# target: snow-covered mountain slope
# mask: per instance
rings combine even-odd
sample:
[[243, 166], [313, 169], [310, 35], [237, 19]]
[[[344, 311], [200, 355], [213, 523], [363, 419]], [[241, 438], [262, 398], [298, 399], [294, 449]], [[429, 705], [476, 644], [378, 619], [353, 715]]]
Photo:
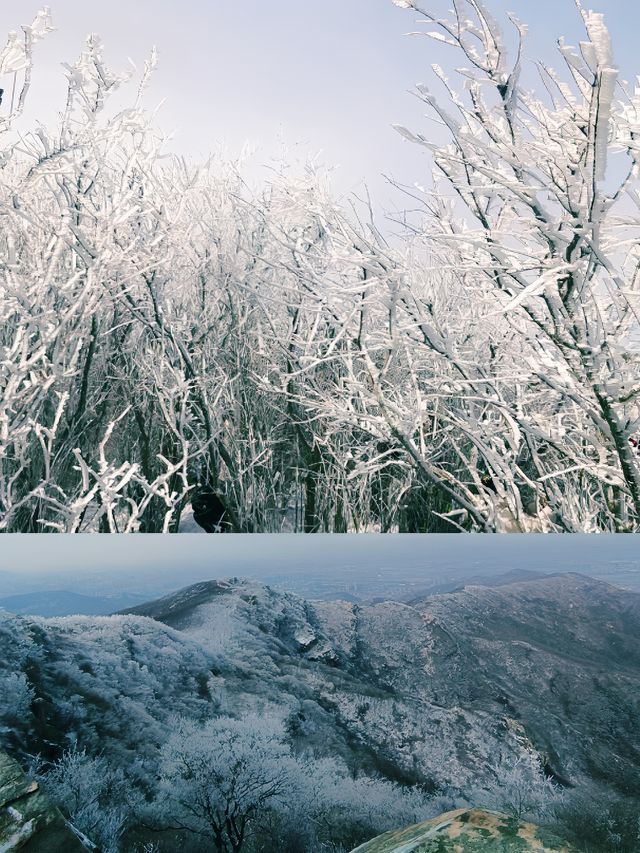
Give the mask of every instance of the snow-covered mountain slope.
[[357, 753], [370, 756], [402, 778], [431, 782], [434, 786], [467, 785], [482, 778], [491, 783], [492, 769], [531, 749], [540, 754], [549, 774], [568, 786], [589, 776], [626, 789], [639, 783], [637, 741], [640, 730], [640, 597], [573, 573], [495, 587], [475, 587], [414, 602], [412, 606], [392, 602], [366, 607], [340, 602], [310, 602], [248, 582], [203, 583], [133, 611], [167, 623], [226, 661], [228, 701], [232, 703], [245, 691], [287, 705], [298, 738], [339, 736]]
[[268, 709], [282, 717], [296, 746], [342, 757], [354, 768], [424, 785], [430, 790], [452, 789], [479, 801], [513, 763], [538, 755], [548, 774], [565, 786], [613, 788], [629, 796], [640, 795], [640, 756], [637, 745], [640, 732], [640, 597], [579, 575], [562, 575], [492, 588], [475, 587], [406, 604], [390, 602], [364, 607], [345, 602], [312, 602], [238, 579], [202, 583], [115, 617], [22, 618], [0, 613], [0, 697], [4, 741], [15, 751], [51, 753], [74, 738], [90, 749], [110, 751], [129, 763], [151, 761], [175, 714], [199, 718], [218, 713], [241, 714]]

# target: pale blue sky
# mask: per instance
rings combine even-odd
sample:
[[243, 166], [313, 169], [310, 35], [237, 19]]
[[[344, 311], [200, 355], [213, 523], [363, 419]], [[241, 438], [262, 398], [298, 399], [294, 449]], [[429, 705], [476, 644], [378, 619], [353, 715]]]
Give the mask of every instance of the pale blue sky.
[[[406, 93], [415, 83], [431, 80], [430, 64], [435, 61], [447, 64], [448, 51], [425, 39], [407, 38], [415, 15], [392, 6], [391, 0], [153, 0], [49, 0], [58, 31], [39, 46], [32, 105], [43, 116], [62, 105], [63, 89], [61, 62], [76, 56], [88, 31], [103, 35], [108, 61], [119, 67], [130, 55], [140, 66], [153, 43], [159, 49], [160, 65], [149, 98], [150, 105], [167, 98], [160, 117], [164, 129], [175, 131], [174, 148], [201, 156], [223, 141], [234, 154], [246, 139], [261, 145], [257, 158], [262, 163], [281, 150], [281, 141], [296, 149], [303, 161], [308, 152], [322, 151], [322, 161], [339, 167], [339, 186], [349, 188], [365, 178], [379, 195], [388, 193], [378, 175], [385, 172], [408, 182], [425, 180], [426, 154], [403, 142], [389, 125], [400, 122], [425, 131], [420, 104]], [[487, 0], [496, 15], [508, 9], [531, 24], [530, 55], [552, 57], [555, 38], [564, 33], [573, 44], [581, 37], [580, 22], [572, 0]], [[640, 4], [626, 0], [585, 0], [584, 5], [605, 13], [613, 34], [617, 59], [627, 79], [640, 70], [636, 47], [640, 30]], [[31, 0], [2, 0], [1, 32], [29, 21], [40, 4]]]

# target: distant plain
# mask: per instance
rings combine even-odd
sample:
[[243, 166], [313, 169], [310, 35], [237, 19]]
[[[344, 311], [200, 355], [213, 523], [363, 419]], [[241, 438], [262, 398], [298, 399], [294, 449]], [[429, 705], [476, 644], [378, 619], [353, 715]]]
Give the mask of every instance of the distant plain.
[[629, 590], [640, 591], [640, 558], [635, 537], [611, 536], [514, 537], [471, 535], [367, 535], [357, 536], [315, 535], [312, 540], [302, 535], [225, 536], [138, 536], [19, 537], [6, 535], [0, 555], [0, 607], [16, 612], [50, 616], [74, 613], [98, 615], [133, 606], [203, 580], [238, 577], [261, 581], [280, 591], [292, 592], [310, 599], [344, 599], [363, 603], [384, 600], [408, 601], [420, 595], [451, 590], [461, 585], [512, 572], [558, 573], [579, 572]]

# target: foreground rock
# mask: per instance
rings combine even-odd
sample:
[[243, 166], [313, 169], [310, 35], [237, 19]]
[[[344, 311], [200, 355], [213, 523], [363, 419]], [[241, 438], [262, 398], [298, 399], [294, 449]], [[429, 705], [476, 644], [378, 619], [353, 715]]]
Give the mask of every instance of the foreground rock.
[[406, 829], [387, 833], [360, 846], [352, 853], [499, 853], [569, 853], [575, 853], [574, 849], [535, 825], [521, 822], [501, 814], [475, 809], [459, 809]]
[[38, 783], [27, 778], [18, 764], [5, 753], [0, 752], [0, 851], [24, 851], [24, 853], [74, 853], [96, 848], [89, 844], [85, 845], [68, 826], [59, 810], [51, 805], [39, 787]]

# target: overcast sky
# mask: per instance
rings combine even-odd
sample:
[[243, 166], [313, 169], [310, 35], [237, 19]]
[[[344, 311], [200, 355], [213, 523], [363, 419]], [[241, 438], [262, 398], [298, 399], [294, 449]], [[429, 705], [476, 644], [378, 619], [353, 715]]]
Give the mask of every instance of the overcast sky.
[[[152, 45], [157, 45], [161, 62], [148, 100], [151, 106], [166, 98], [160, 120], [165, 130], [174, 132], [174, 148], [201, 157], [222, 142], [235, 154], [246, 140], [261, 146], [256, 159], [263, 164], [287, 146], [303, 160], [309, 152], [322, 152], [322, 162], [339, 167], [338, 185], [345, 190], [367, 179], [376, 194], [390, 196], [379, 176], [384, 172], [408, 183], [425, 180], [426, 154], [401, 140], [390, 125], [397, 122], [428, 132], [419, 103], [407, 93], [414, 84], [431, 80], [430, 64], [436, 60], [447, 67], [449, 52], [425, 38], [406, 38], [416, 14], [396, 8], [390, 0], [175, 0], [53, 0], [50, 5], [58, 31], [39, 46], [30, 113], [48, 118], [63, 104], [64, 86], [61, 63], [77, 56], [87, 32], [102, 34], [109, 63], [122, 68], [130, 56], [140, 67]], [[531, 24], [530, 56], [552, 57], [555, 38], [564, 33], [572, 44], [582, 38], [580, 21], [572, 0], [487, 0], [496, 15], [509, 9]], [[632, 80], [640, 67], [637, 57], [637, 37], [640, 30], [640, 4], [626, 0], [585, 0], [584, 6], [605, 12], [615, 40], [617, 59], [626, 77]], [[1, 31], [29, 22], [40, 5], [30, 0], [2, 0]]]
[[279, 567], [283, 573], [342, 565], [370, 565], [372, 569], [391, 566], [421, 566], [437, 569], [443, 566], [497, 560], [503, 565], [531, 565], [533, 561], [545, 568], [564, 570], [631, 560], [640, 563], [637, 537], [617, 535], [582, 535], [532, 536], [435, 534], [395, 535], [390, 534], [336, 535], [315, 534], [311, 536], [282, 534], [233, 536], [163, 535], [107, 535], [5, 534], [0, 537], [0, 572], [28, 572], [86, 570], [128, 572], [135, 568], [178, 569], [212, 568], [211, 576], [240, 574], [252, 567], [268, 566], [270, 573]]

